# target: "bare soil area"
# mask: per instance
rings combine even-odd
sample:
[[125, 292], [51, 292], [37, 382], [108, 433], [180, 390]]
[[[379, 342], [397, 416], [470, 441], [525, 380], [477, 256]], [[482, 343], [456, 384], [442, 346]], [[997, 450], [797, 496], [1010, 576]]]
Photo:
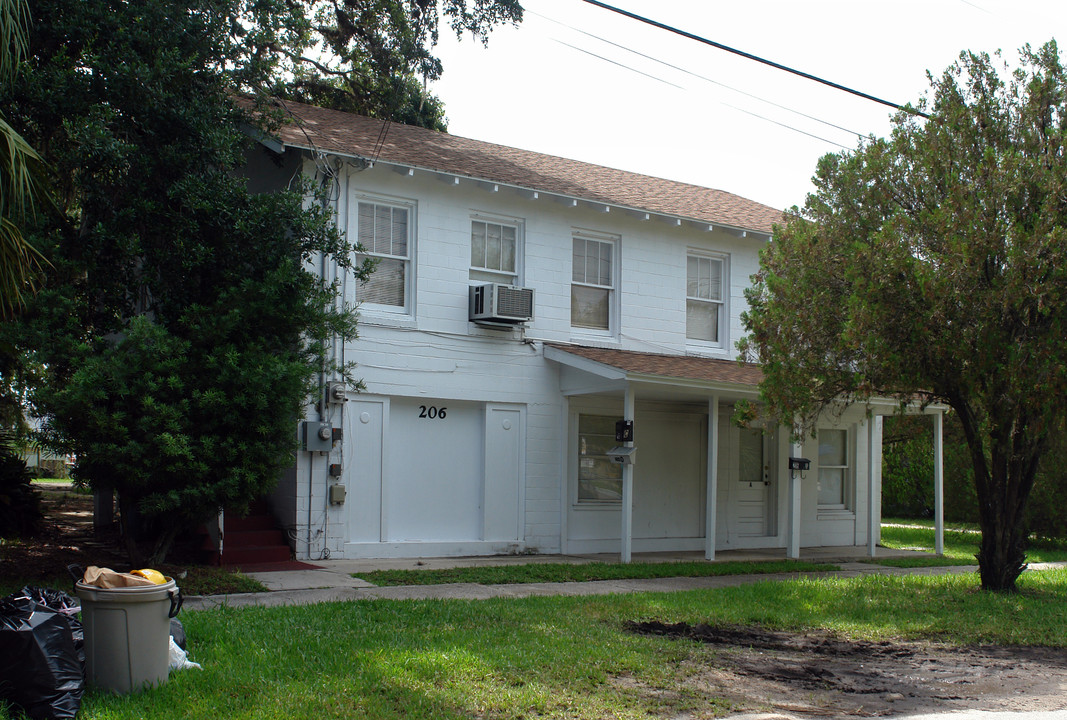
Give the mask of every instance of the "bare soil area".
[[2, 577], [20, 580], [32, 585], [54, 586], [67, 591], [71, 590], [66, 567], [72, 563], [84, 567], [89, 565], [116, 566], [124, 563], [116, 528], [94, 533], [92, 496], [78, 491], [67, 484], [47, 483], [37, 485], [44, 513], [43, 526], [34, 538], [6, 543], [0, 550], [0, 559], [3, 563]]
[[885, 716], [973, 709], [993, 711], [1046, 711], [1067, 709], [1067, 651], [1059, 648], [994, 646], [962, 647], [931, 643], [848, 641], [820, 632], [798, 634], [747, 627], [671, 624], [654, 622], [630, 623], [631, 632], [690, 639], [717, 646], [716, 666], [690, 667], [687, 681], [702, 692], [724, 696], [742, 709], [827, 717]]

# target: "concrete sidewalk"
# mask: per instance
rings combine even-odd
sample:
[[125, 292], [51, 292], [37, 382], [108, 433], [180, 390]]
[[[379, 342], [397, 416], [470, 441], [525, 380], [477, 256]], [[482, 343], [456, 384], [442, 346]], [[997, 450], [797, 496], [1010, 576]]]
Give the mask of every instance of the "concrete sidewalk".
[[[819, 548], [803, 551], [802, 561], [838, 564], [838, 571], [815, 573], [787, 573], [644, 579], [626, 579], [580, 582], [486, 585], [471, 583], [377, 587], [352, 575], [379, 569], [412, 569], [425, 570], [455, 567], [496, 566], [519, 564], [617, 562], [618, 555], [544, 556], [503, 556], [468, 558], [431, 558], [392, 560], [330, 560], [308, 562], [316, 568], [268, 572], [249, 572], [249, 576], [264, 584], [270, 592], [186, 597], [184, 607], [187, 611], [222, 607], [277, 606], [372, 599], [480, 599], [559, 595], [595, 595], [648, 592], [667, 592], [735, 586], [757, 582], [793, 579], [800, 577], [854, 577], [864, 575], [933, 575], [977, 572], [974, 565], [902, 569], [861, 562], [867, 556], [855, 548]], [[784, 559], [781, 550], [720, 552], [715, 562]], [[633, 562], [670, 562], [703, 560], [702, 553], [635, 554]], [[876, 559], [916, 555], [920, 553], [879, 549]]]

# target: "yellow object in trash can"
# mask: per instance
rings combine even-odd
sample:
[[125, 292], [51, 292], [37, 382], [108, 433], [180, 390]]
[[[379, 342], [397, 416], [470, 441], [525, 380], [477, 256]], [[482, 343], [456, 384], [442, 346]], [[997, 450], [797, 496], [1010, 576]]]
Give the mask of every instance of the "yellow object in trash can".
[[130, 571], [130, 574], [144, 578], [158, 585], [164, 584], [168, 582], [167, 578], [157, 570], [145, 568], [147, 569], [134, 570]]
[[78, 581], [75, 586], [76, 593], [81, 600], [86, 660], [86, 681], [102, 690], [123, 694], [140, 691], [147, 686], [166, 682], [169, 672], [170, 619], [179, 612], [182, 601], [181, 594], [173, 579], [165, 578], [164, 584], [104, 589]]

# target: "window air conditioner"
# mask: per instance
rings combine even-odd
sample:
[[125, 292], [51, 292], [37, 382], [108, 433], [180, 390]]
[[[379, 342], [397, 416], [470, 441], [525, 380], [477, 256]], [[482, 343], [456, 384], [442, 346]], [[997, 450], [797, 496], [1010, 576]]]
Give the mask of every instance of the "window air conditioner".
[[503, 284], [494, 283], [469, 287], [469, 320], [473, 322], [519, 324], [533, 320], [533, 289]]

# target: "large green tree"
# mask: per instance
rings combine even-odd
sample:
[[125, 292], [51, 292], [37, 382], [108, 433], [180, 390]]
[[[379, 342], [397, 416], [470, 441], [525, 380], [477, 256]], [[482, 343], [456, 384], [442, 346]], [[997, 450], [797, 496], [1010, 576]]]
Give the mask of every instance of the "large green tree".
[[31, 397], [53, 443], [77, 455], [76, 476], [94, 488], [115, 488], [131, 562], [159, 563], [182, 531], [227, 507], [238, 507], [270, 488], [295, 449], [295, 423], [319, 369], [330, 367], [321, 342], [330, 334], [354, 335], [352, 314], [334, 306], [333, 289], [305, 270], [305, 263], [322, 253], [347, 263], [350, 251], [321, 204], [305, 205], [302, 191], [251, 195], [236, 172], [252, 148], [241, 128], [259, 121], [233, 103], [234, 80], [226, 68], [243, 50], [234, 43], [229, 20], [236, 4], [219, 0], [189, 3], [112, 0], [37, 0], [26, 75], [0, 99], [55, 172], [65, 218], [38, 224], [33, 240], [47, 252], [56, 268], [18, 323], [5, 328], [46, 375]]
[[[324, 69], [323, 33], [336, 45], [348, 33], [347, 53], [328, 61], [353, 76], [385, 72], [363, 96], [348, 92], [345, 108], [398, 119], [423, 107], [424, 93], [411, 82], [423, 66], [356, 56], [361, 43], [390, 57], [393, 40], [403, 45], [402, 57], [427, 58], [436, 34], [436, 4], [396, 0], [367, 6], [388, 13], [389, 24], [369, 10], [350, 17], [354, 3], [333, 4], [334, 32], [318, 1], [277, 0], [35, 0], [23, 79], [0, 88], [0, 104], [49, 166], [62, 213], [37, 219], [30, 238], [54, 263], [47, 282], [20, 320], [3, 326], [0, 342], [17, 342], [24, 361], [44, 374], [29, 396], [53, 446], [77, 454], [75, 475], [93, 488], [117, 490], [127, 546], [134, 564], [160, 562], [182, 530], [264, 493], [293, 458], [296, 422], [323, 373], [339, 372], [326, 351], [329, 337], [355, 337], [354, 315], [336, 303], [336, 290], [306, 269], [322, 255], [345, 265], [354, 256], [313, 187], [251, 195], [239, 173], [250, 153], [268, 152], [250, 141], [274, 122], [264, 103], [235, 101], [241, 95], [260, 97], [301, 86]], [[468, 28], [495, 22], [494, 4], [479, 1], [471, 16], [462, 0], [449, 0], [440, 12]], [[309, 51], [323, 68], [302, 70]], [[348, 75], [324, 75], [339, 88]], [[354, 267], [357, 280], [370, 269]]]
[[270, 58], [274, 64], [274, 77], [280, 80], [273, 93], [310, 103], [444, 131], [444, 110], [441, 102], [426, 91], [425, 83], [439, 78], [444, 68], [434, 52], [443, 22], [457, 35], [468, 33], [485, 44], [492, 29], [500, 24], [521, 22], [523, 10], [518, 0], [306, 0], [302, 2], [274, 2], [273, 15], [279, 29], [251, 38], [252, 51], [257, 57]]
[[929, 118], [905, 110], [896, 116], [891, 138], [866, 140], [857, 150], [823, 157], [804, 209], [794, 211], [764, 252], [743, 320], [750, 334], [741, 349], [764, 365], [763, 397], [778, 417], [810, 429], [819, 413], [837, 403], [861, 402], [874, 396], [893, 396], [903, 402], [945, 402], [957, 414], [970, 452], [983, 535], [978, 560], [983, 588], [1009, 592], [1025, 566], [1026, 530], [1023, 516], [1039, 462], [1064, 411], [1067, 380], [1067, 79], [1055, 41], [1036, 50], [1023, 48], [1020, 68], [1009, 73], [984, 55], [966, 53], [937, 79], [931, 78], [932, 94], [917, 105]]

